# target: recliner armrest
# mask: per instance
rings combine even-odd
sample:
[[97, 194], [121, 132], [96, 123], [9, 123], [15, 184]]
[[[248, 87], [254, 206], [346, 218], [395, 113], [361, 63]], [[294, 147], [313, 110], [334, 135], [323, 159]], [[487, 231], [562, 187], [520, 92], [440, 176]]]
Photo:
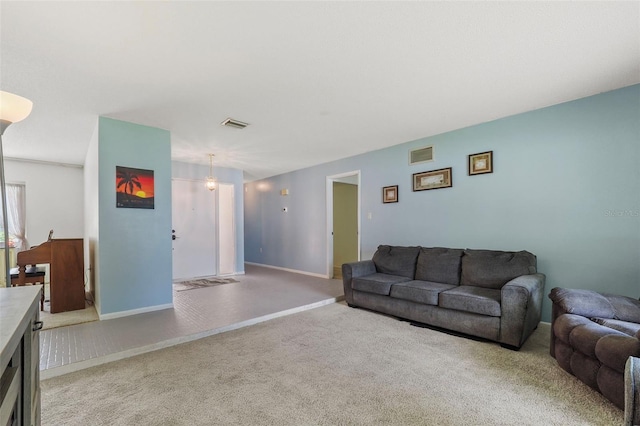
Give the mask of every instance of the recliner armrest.
[[346, 263], [342, 265], [343, 286], [344, 286], [345, 299], [348, 304], [353, 304], [353, 292], [351, 283], [353, 278], [364, 276], [376, 273], [375, 263], [371, 260], [366, 260], [352, 263]]

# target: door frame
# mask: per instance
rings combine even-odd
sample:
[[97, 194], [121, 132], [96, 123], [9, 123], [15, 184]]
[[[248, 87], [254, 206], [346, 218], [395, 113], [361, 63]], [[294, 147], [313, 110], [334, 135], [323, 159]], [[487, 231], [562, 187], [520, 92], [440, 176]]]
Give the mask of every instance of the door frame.
[[327, 271], [327, 277], [332, 279], [334, 266], [333, 259], [334, 254], [333, 235], [333, 182], [342, 182], [341, 179], [352, 176], [356, 176], [357, 184], [357, 258], [358, 262], [361, 258], [361, 173], [360, 169], [355, 171], [346, 172], [329, 176], [326, 177], [326, 193], [327, 219], [326, 223]]

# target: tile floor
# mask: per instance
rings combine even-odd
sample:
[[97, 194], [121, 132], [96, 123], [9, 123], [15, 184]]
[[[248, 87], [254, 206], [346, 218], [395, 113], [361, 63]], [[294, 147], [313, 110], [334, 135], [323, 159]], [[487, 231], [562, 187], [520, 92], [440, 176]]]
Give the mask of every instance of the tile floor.
[[269, 319], [334, 302], [343, 298], [342, 281], [330, 280], [248, 264], [244, 266], [246, 274], [233, 277], [240, 282], [212, 287], [174, 292], [174, 308], [119, 318], [69, 326], [42, 331], [40, 335], [40, 367], [42, 380], [47, 378], [185, 342], [264, 321]]

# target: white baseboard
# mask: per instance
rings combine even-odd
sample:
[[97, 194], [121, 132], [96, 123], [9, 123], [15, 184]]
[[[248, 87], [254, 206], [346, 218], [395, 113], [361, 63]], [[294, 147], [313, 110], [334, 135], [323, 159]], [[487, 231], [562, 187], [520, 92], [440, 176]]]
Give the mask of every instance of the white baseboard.
[[327, 274], [321, 274], [298, 270], [287, 268], [264, 264], [249, 262], [245, 261], [245, 265], [246, 264], [268, 268], [280, 270], [288, 272], [296, 273], [320, 278], [331, 279]]
[[105, 320], [123, 317], [133, 315], [156, 311], [159, 310], [170, 309], [174, 308], [173, 303], [167, 303], [169, 304], [159, 305], [124, 311], [102, 314], [98, 310], [98, 315], [100, 320]]

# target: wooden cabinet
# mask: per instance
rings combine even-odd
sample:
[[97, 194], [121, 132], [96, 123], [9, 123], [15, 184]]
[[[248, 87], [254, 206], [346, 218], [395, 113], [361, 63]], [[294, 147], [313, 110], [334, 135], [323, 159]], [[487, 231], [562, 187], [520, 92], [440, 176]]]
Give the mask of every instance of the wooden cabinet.
[[27, 287], [0, 288], [0, 365], [1, 369], [0, 382], [0, 425], [40, 425], [40, 390], [39, 367], [39, 330], [43, 324], [39, 321], [39, 306], [41, 286], [31, 286]]

